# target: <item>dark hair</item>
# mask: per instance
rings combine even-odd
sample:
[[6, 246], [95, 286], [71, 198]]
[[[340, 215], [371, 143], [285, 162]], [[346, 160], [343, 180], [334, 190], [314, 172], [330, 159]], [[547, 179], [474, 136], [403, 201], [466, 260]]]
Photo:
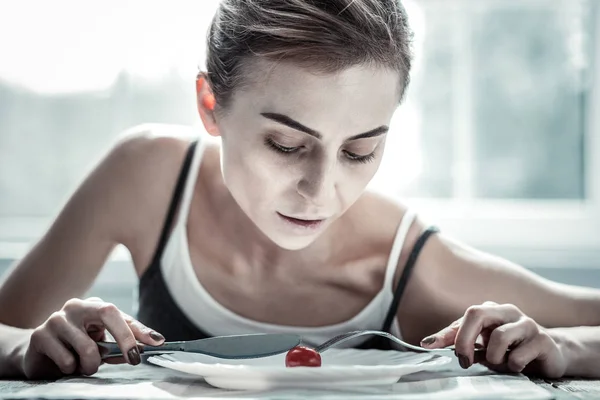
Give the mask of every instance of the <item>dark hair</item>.
[[412, 33], [408, 24], [406, 11], [399, 0], [222, 0], [209, 29], [207, 40], [207, 56], [206, 63], [207, 77], [220, 108], [227, 108], [234, 91], [246, 83], [245, 67], [258, 57], [276, 61], [292, 61], [317, 71], [333, 73], [355, 65], [366, 64], [380, 65], [396, 71], [401, 75], [399, 93], [401, 99], [408, 84], [412, 58]]

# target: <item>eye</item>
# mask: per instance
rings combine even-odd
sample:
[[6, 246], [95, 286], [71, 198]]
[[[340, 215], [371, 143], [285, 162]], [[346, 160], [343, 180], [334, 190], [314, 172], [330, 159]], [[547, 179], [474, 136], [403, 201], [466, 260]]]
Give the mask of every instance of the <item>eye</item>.
[[369, 154], [365, 155], [360, 155], [350, 152], [346, 150], [342, 150], [345, 156], [349, 161], [359, 163], [368, 163], [374, 160], [375, 158], [375, 151]]
[[280, 145], [270, 138], [266, 138], [265, 140], [265, 144], [274, 150], [280, 153], [288, 154], [292, 154], [298, 151], [303, 146], [297, 147], [288, 147]]

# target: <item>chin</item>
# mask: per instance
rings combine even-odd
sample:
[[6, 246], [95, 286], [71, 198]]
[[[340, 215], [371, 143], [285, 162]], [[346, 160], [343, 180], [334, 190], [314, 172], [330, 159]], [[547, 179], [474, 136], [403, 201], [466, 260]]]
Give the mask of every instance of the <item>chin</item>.
[[291, 223], [279, 217], [276, 217], [275, 223], [266, 225], [262, 231], [274, 244], [283, 249], [291, 251], [303, 249], [313, 244], [328, 228], [332, 220], [324, 220], [319, 226], [299, 226], [295, 223]]
[[330, 220], [324, 220], [318, 226], [312, 225], [299, 224], [285, 219], [280, 216], [275, 216], [274, 220], [270, 215], [271, 218], [258, 218], [253, 220], [256, 227], [261, 231], [264, 236], [281, 249], [292, 251], [299, 250], [306, 248], [313, 244], [328, 228], [332, 221]]
[[317, 239], [319, 235], [307, 236], [294, 236], [286, 235], [276, 232], [268, 236], [276, 245], [283, 249], [291, 251], [295, 251], [303, 249], [311, 245]]

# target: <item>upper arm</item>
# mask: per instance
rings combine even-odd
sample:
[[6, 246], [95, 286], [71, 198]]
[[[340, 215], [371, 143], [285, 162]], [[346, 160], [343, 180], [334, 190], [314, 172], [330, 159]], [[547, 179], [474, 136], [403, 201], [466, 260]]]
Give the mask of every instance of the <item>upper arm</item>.
[[60, 308], [67, 299], [82, 296], [89, 288], [116, 244], [125, 243], [132, 237], [141, 214], [148, 210], [148, 182], [157, 177], [152, 175], [152, 157], [160, 157], [162, 143], [149, 136], [148, 132], [142, 130], [128, 135], [118, 142], [85, 179], [68, 200], [49, 229], [24, 258], [18, 261], [5, 278], [0, 287], [0, 322], [21, 327], [35, 327], [45, 320], [50, 313]]
[[[488, 301], [514, 304], [541, 325], [548, 328], [565, 326], [600, 325], [600, 290], [577, 287], [550, 281], [520, 266], [501, 258], [474, 249], [458, 242], [442, 234], [436, 234], [431, 237], [423, 248], [407, 287], [399, 313], [400, 320], [410, 321], [406, 324], [406, 330], [411, 332], [411, 340], [418, 342], [423, 337], [441, 329], [462, 316], [468, 307]], [[417, 231], [424, 227], [420, 222]]]

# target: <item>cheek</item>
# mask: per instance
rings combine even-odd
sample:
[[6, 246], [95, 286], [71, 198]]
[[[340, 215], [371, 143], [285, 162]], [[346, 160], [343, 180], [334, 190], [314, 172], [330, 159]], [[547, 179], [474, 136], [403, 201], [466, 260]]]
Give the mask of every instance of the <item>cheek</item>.
[[261, 190], [261, 181], [256, 179], [256, 175], [253, 171], [256, 165], [251, 154], [235, 146], [229, 146], [223, 142], [222, 153], [223, 160], [222, 164], [224, 181], [228, 189], [243, 210], [248, 211], [248, 207], [255, 201], [254, 197], [255, 193]]
[[269, 157], [258, 149], [251, 151], [238, 151], [234, 149], [224, 148], [223, 173], [226, 185], [238, 203], [247, 213], [259, 209], [271, 209], [277, 202], [289, 189], [293, 173], [286, 167], [273, 162], [273, 157]]
[[380, 159], [378, 159], [369, 164], [363, 165], [361, 164], [352, 168], [346, 169], [339, 186], [339, 193], [343, 206], [342, 206], [344, 210], [350, 207], [365, 191], [368, 184], [376, 173], [380, 163]]

